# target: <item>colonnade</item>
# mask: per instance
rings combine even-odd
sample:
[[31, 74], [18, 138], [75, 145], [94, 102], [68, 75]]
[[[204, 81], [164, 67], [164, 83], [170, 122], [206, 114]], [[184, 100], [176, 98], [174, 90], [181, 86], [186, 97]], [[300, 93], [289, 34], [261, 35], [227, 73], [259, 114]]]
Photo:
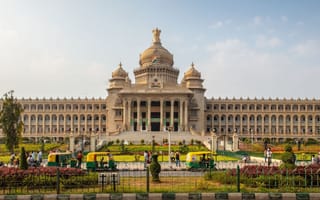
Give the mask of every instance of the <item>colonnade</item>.
[[156, 99], [148, 98], [144, 99], [140, 98], [135, 99], [131, 99], [125, 99], [123, 102], [123, 127], [130, 131], [160, 131], [164, 130], [168, 127], [173, 127], [174, 131], [182, 131], [187, 130], [188, 124], [188, 98], [174, 99], [170, 99], [160, 98]]

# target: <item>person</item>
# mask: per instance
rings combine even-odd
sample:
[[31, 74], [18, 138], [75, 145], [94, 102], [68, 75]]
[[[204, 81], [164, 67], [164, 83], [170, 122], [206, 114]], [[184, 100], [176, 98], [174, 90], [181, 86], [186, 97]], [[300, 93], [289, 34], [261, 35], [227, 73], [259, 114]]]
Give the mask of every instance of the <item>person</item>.
[[170, 153], [170, 158], [172, 162], [175, 161], [174, 152], [172, 150]]
[[267, 161], [267, 148], [265, 148], [264, 153], [264, 159], [266, 163]]
[[148, 160], [149, 160], [148, 155], [148, 153], [145, 149], [144, 154], [144, 168], [148, 167], [147, 166]]
[[32, 151], [32, 155], [33, 161], [36, 161], [37, 160], [37, 156], [35, 151]]
[[15, 162], [14, 160], [15, 164], [14, 162], [15, 166], [19, 167], [20, 163], [19, 158], [16, 158]]
[[37, 155], [38, 158], [37, 159], [40, 166], [42, 162], [42, 151], [40, 150]]
[[27, 159], [27, 162], [28, 166], [34, 166], [34, 160], [32, 156], [32, 155], [31, 153]]
[[82, 159], [83, 155], [82, 156], [82, 151], [79, 151], [77, 155], [77, 159], [78, 163], [77, 167], [80, 168], [81, 168]]
[[176, 167], [180, 167], [180, 153], [177, 151], [175, 154]]
[[312, 155], [311, 160], [311, 164], [317, 164], [317, 159], [316, 161], [315, 155]]
[[270, 165], [272, 161], [272, 153], [271, 148], [268, 148], [267, 153], [268, 166], [270, 166]]
[[10, 157], [10, 165], [13, 166], [14, 164], [15, 156], [14, 152]]

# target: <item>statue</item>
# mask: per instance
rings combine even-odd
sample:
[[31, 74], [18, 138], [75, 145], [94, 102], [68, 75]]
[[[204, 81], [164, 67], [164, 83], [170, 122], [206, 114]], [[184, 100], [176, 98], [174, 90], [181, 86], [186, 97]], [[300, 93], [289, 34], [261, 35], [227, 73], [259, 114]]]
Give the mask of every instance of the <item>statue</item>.
[[160, 43], [160, 36], [161, 30], [160, 30], [157, 28], [152, 31], [153, 35], [153, 42], [156, 43]]

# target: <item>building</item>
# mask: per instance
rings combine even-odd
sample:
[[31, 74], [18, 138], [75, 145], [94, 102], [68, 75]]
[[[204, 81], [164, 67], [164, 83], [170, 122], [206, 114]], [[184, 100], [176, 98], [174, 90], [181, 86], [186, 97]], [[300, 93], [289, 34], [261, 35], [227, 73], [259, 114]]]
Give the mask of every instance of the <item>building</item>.
[[135, 83], [131, 82], [128, 75], [121, 63], [112, 73], [107, 90], [108, 94], [106, 98], [94, 99], [67, 99], [63, 98], [53, 99], [18, 99], [23, 106], [24, 111], [21, 117], [24, 123], [23, 137], [33, 138], [48, 137], [58, 139], [67, 138], [71, 135], [86, 136], [94, 134], [104, 138], [109, 136], [120, 135], [125, 132], [132, 134], [140, 132], [150, 133], [161, 132], [170, 129], [170, 131], [207, 137], [214, 134], [226, 141], [232, 140], [233, 136], [259, 141], [267, 138], [275, 140], [296, 139], [320, 139], [320, 100], [312, 99], [229, 99], [206, 98], [201, 74], [192, 63], [189, 69], [184, 74], [182, 80], [178, 83], [179, 69], [175, 68], [173, 56], [167, 49], [162, 46], [160, 39], [160, 29], [153, 29], [153, 40], [151, 46], [140, 54], [139, 67], [134, 70]]

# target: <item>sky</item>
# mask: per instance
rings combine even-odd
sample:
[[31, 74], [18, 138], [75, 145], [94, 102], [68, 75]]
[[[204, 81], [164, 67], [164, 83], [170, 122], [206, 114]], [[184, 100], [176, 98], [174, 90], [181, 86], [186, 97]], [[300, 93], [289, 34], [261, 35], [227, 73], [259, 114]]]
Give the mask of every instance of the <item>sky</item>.
[[320, 98], [320, 27], [320, 1], [316, 0], [270, 0], [266, 1], [250, 0], [201, 0], [197, 1], [193, 0], [134, 0], [30, 0], [26, 1], [10, 0], [0, 0], [0, 96], [13, 89], [17, 98], [60, 98], [83, 97], [106, 98], [108, 83], [112, 73], [121, 62], [123, 67], [129, 74], [130, 79], [134, 82], [133, 70], [139, 67], [139, 55], [152, 44], [152, 29], [157, 28], [161, 29], [161, 44], [174, 55], [174, 67], [180, 69], [179, 83], [192, 62], [201, 74], [207, 98], [288, 98], [316, 98]]

